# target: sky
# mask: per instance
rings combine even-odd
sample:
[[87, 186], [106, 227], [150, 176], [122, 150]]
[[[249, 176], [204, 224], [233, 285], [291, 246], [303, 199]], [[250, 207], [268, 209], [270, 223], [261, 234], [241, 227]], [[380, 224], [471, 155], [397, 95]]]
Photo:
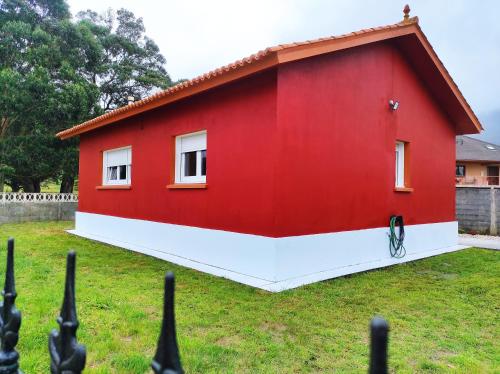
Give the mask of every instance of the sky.
[[[274, 45], [346, 33], [360, 29], [396, 23], [402, 20], [402, 10], [407, 1], [387, 0], [163, 0], [68, 0], [72, 13], [87, 9], [103, 12], [110, 8], [114, 9], [125, 8], [132, 11], [137, 17], [142, 17], [146, 28], [146, 34], [154, 40], [167, 60], [166, 68], [172, 79], [189, 79]], [[410, 4], [412, 16], [418, 16], [421, 27], [440, 58], [486, 129], [480, 138], [500, 145], [500, 23], [497, 18], [500, 13], [500, 0], [413, 0]]]

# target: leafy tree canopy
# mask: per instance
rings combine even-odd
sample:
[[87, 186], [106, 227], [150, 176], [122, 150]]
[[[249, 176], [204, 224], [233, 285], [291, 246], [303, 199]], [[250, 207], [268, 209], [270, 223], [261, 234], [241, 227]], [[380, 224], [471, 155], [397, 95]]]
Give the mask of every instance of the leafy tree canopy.
[[151, 39], [146, 36], [143, 22], [141, 18], [136, 18], [132, 12], [121, 9], [115, 12], [111, 10], [104, 14], [100, 15], [90, 10], [78, 13], [77, 17], [82, 25], [89, 27], [97, 38], [103, 50], [98, 68], [88, 78], [99, 86], [101, 107], [106, 111], [128, 104], [126, 99], [130, 96], [137, 100], [147, 96], [159, 88], [168, 88], [172, 83], [164, 67], [166, 60], [159, 52], [159, 48]]
[[159, 89], [167, 87], [172, 83], [164, 68], [165, 60], [154, 41], [146, 37], [143, 22], [127, 10], [109, 11], [103, 15], [90, 11], [80, 13], [76, 21], [72, 21], [67, 3], [63, 0], [0, 0], [0, 185], [4, 176], [14, 190], [22, 188], [26, 191], [39, 191], [41, 181], [50, 178], [62, 178], [61, 192], [71, 191], [78, 164], [77, 140], [61, 141], [54, 138], [56, 132], [110, 110], [126, 104], [128, 95], [140, 99]]

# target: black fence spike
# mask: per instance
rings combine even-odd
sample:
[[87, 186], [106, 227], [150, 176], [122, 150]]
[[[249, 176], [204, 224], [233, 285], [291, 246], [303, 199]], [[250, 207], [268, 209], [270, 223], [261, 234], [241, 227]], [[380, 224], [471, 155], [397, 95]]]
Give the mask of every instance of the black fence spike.
[[85, 346], [78, 344], [76, 336], [76, 331], [79, 325], [76, 312], [75, 289], [75, 272], [76, 254], [74, 251], [70, 251], [67, 256], [66, 278], [64, 296], [60, 316], [56, 319], [60, 327], [60, 332], [54, 329], [49, 336], [49, 349], [51, 360], [51, 374], [80, 374], [83, 370], [85, 366], [86, 356], [86, 351]]
[[15, 288], [14, 265], [14, 239], [9, 237], [7, 248], [7, 259], [5, 280], [4, 289], [2, 292], [3, 300], [0, 304], [0, 338], [1, 342], [0, 355], [0, 373], [9, 374], [22, 373], [19, 369], [19, 355], [15, 348], [17, 344], [19, 336], [19, 331], [21, 324], [21, 314], [15, 305], [15, 300], [17, 296]]
[[371, 320], [370, 328], [371, 332], [370, 361], [369, 374], [387, 374], [388, 370], [387, 363], [387, 358], [388, 336], [389, 326], [386, 320], [380, 317], [376, 317]]
[[62, 319], [62, 321], [73, 321], [78, 327], [78, 322], [76, 312], [75, 287], [76, 259], [76, 254], [74, 251], [70, 251], [67, 256], [67, 264], [64, 295], [60, 316]]
[[158, 342], [156, 354], [155, 355], [151, 366], [155, 374], [183, 374], [184, 371], [181, 365], [177, 342], [175, 326], [174, 301], [175, 282], [173, 273], [169, 272], [165, 277], [164, 302], [163, 318], [162, 322], [161, 331]]
[[4, 288], [4, 293], [12, 293], [14, 300], [17, 296], [15, 288], [14, 265], [14, 239], [9, 237], [7, 248], [7, 259], [6, 276]]

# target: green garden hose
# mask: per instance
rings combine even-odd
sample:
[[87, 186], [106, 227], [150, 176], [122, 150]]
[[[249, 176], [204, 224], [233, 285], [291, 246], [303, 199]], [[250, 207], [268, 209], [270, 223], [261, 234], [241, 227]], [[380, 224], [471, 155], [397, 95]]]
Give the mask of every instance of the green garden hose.
[[[389, 246], [391, 257], [398, 258], [403, 258], [406, 254], [406, 250], [403, 243], [404, 243], [405, 232], [404, 229], [403, 216], [391, 216], [390, 221], [390, 233], [388, 234], [389, 238]], [[396, 234], [396, 226], [399, 226], [399, 235]]]

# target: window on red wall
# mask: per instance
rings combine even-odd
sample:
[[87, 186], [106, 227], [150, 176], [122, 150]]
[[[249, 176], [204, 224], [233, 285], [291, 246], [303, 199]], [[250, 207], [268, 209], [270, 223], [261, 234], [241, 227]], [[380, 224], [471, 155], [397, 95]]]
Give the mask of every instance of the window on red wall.
[[403, 141], [397, 141], [395, 145], [395, 190], [400, 191], [410, 192], [414, 190], [410, 186], [410, 143]]
[[206, 169], [207, 147], [207, 135], [206, 131], [203, 131], [179, 136], [176, 137], [175, 178], [175, 183], [183, 184], [194, 183], [206, 183]]
[[405, 143], [398, 141], [395, 148], [395, 171], [396, 169], [395, 178], [395, 187], [401, 188], [405, 187]]
[[131, 146], [127, 147], [109, 150], [103, 152], [103, 185], [129, 185], [131, 182], [131, 175], [132, 153]]

